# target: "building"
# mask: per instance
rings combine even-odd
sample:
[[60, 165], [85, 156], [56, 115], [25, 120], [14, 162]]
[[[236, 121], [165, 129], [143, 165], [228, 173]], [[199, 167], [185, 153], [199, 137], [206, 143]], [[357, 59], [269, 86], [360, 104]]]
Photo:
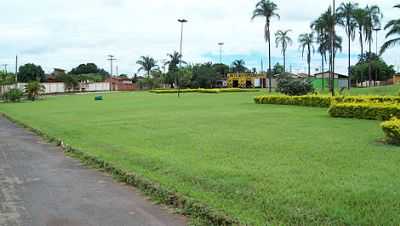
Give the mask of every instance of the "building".
[[[330, 84], [329, 81], [330, 76], [331, 72], [327, 71], [325, 72], [323, 72], [314, 74], [312, 78], [310, 78], [315, 89], [329, 89]], [[334, 87], [337, 88], [341, 89], [342, 88], [348, 88], [348, 76], [343, 74], [335, 73], [334, 78]]]
[[[230, 88], [267, 88], [269, 84], [265, 74], [249, 73], [229, 73], [227, 76], [227, 87]], [[273, 79], [272, 86], [273, 87], [277, 86], [276, 85], [276, 79]]]
[[133, 91], [137, 89], [136, 85], [131, 79], [124, 77], [113, 77], [107, 79], [106, 82], [110, 83], [110, 91]]

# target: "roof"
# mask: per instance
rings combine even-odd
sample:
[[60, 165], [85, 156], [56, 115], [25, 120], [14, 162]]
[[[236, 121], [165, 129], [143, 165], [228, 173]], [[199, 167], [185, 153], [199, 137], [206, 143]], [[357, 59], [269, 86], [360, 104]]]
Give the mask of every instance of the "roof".
[[[332, 72], [328, 71], [324, 71], [326, 72], [320, 72], [313, 75], [316, 77], [319, 75], [325, 74], [329, 74]], [[334, 74], [340, 77], [348, 77], [348, 75], [346, 75], [334, 72], [336, 73]]]

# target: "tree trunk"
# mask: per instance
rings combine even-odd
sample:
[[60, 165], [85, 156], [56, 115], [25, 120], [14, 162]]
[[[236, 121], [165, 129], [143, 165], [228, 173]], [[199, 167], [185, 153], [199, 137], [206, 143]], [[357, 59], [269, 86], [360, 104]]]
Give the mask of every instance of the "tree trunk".
[[368, 61], [368, 69], [369, 83], [369, 87], [371, 87], [372, 81], [372, 60], [371, 62], [372, 58], [371, 60], [372, 56], [372, 49], [371, 44], [372, 46], [372, 41], [370, 38], [369, 43], [369, 56], [370, 54]]
[[283, 71], [285, 74], [286, 70], [286, 51], [283, 51], [283, 63], [284, 69]]
[[348, 39], [348, 87], [349, 91], [351, 87], [351, 76], [350, 78], [351, 70], [351, 42], [350, 31], [347, 32], [349, 32]]

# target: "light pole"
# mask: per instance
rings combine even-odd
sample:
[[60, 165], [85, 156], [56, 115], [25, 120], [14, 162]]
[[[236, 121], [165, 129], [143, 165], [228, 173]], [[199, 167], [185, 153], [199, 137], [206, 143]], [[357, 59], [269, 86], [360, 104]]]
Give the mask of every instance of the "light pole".
[[[378, 58], [378, 34], [381, 29], [382, 31], [381, 27], [377, 26], [379, 27], [376, 27], [373, 29], [376, 33], [376, 55]], [[378, 80], [378, 69], [376, 66], [375, 71], [375, 80], [374, 84], [376, 87], [377, 78]]]
[[219, 51], [220, 51], [219, 54], [219, 59], [221, 65], [222, 63], [222, 49], [224, 45], [224, 43], [223, 42], [219, 42], [218, 44], [220, 48]]
[[118, 59], [115, 59], [114, 55], [110, 55], [112, 54], [108, 55], [109, 58], [106, 60], [110, 61], [110, 76], [113, 77], [113, 62], [117, 60]]
[[[183, 33], [184, 23], [187, 23], [188, 21], [188, 20], [181, 18], [183, 19], [178, 19], [178, 21], [181, 25], [181, 29], [180, 46], [180, 54], [179, 69], [181, 72], [181, 66], [183, 55]], [[178, 88], [178, 97], [180, 97], [180, 88], [179, 79], [179, 75], [178, 75], [176, 80]]]

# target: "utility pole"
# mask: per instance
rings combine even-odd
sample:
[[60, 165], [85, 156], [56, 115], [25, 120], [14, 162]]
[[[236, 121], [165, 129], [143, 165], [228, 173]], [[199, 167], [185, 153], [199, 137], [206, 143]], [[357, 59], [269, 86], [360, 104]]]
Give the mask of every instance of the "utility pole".
[[335, 30], [336, 22], [336, 2], [337, 1], [333, 0], [332, 7], [333, 21], [333, 25], [331, 35], [331, 75], [331, 95], [334, 96], [335, 96], [335, 86], [334, 88], [335, 80], [335, 48], [336, 34]]
[[219, 54], [219, 59], [221, 65], [222, 63], [222, 49], [224, 45], [224, 43], [223, 42], [219, 42], [218, 44], [220, 48], [219, 51], [220, 51]]
[[110, 54], [110, 55], [107, 56], [110, 57], [106, 60], [110, 61], [110, 76], [113, 77], [113, 62], [117, 60], [115, 57], [116, 56], [114, 56]]
[[15, 81], [17, 85], [18, 82], [18, 55], [16, 55], [15, 62]]
[[[179, 62], [179, 69], [181, 69], [181, 65], [183, 56], [183, 32], [184, 24], [188, 22], [188, 20], [184, 19], [178, 19], [178, 21], [181, 25], [181, 29], [180, 44], [180, 58], [181, 58]], [[176, 80], [178, 88], [178, 97], [180, 97], [180, 88], [179, 79], [179, 75], [178, 75]]]
[[116, 67], [116, 76], [119, 76], [119, 69], [117, 64]]

